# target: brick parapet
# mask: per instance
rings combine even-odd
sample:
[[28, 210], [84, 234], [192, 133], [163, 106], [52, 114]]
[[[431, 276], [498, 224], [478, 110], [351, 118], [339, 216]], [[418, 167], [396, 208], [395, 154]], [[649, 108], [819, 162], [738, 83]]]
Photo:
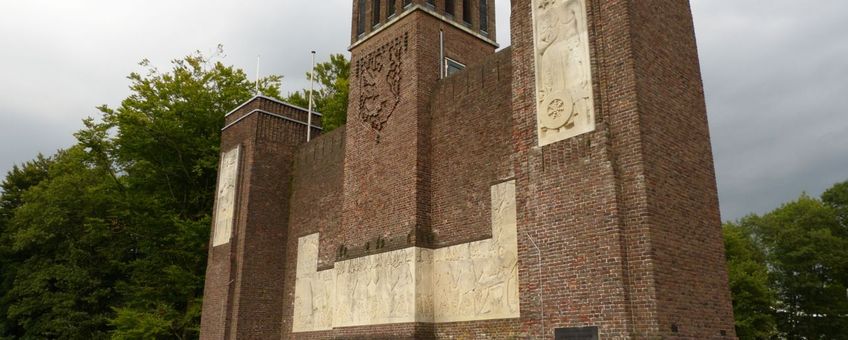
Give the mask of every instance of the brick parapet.
[[511, 49], [506, 49], [487, 57], [459, 72], [440, 81], [432, 97], [430, 112], [432, 131], [429, 136], [429, 176], [425, 178], [429, 182], [431, 206], [429, 210], [432, 242], [429, 246], [436, 248], [485, 239], [491, 237], [491, 227], [490, 186], [513, 176], [510, 162], [512, 118], [510, 112], [512, 101], [510, 84], [512, 77]]
[[[263, 96], [256, 96], [234, 109], [225, 116], [225, 130], [241, 119], [258, 112], [279, 116], [304, 125], [305, 132], [305, 126], [308, 121], [308, 110], [276, 99]], [[322, 115], [314, 111], [312, 116], [313, 136], [320, 135], [322, 123]]]

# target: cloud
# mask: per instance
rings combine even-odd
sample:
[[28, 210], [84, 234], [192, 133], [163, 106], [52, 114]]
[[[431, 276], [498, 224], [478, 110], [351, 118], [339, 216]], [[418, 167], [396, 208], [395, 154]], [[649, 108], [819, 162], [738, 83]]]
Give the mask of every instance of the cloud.
[[[129, 94], [127, 74], [140, 69], [136, 63], [146, 57], [163, 70], [169, 61], [199, 50], [210, 54], [220, 42], [225, 48], [225, 62], [241, 67], [253, 76], [259, 54], [261, 74], [284, 74], [284, 93], [308, 87], [304, 74], [309, 68], [311, 50], [318, 50], [320, 60], [331, 53], [345, 53], [350, 41], [351, 0], [226, 1], [222, 0], [88, 0], [70, 1], [30, 0], [0, 2], [0, 122], [0, 172], [5, 173], [13, 165], [33, 158], [38, 151], [48, 154], [73, 143], [72, 134], [82, 127], [81, 118], [99, 115], [94, 108], [101, 104], [116, 105]], [[692, 0], [709, 112], [723, 217], [732, 220], [750, 212], [764, 212], [796, 197], [802, 190], [816, 195], [835, 182], [848, 179], [848, 121], [845, 109], [848, 105], [848, 64], [843, 60], [848, 53], [848, 37], [842, 27], [848, 16], [848, 1], [820, 0], [813, 6], [806, 2], [782, 0]], [[509, 0], [496, 0], [499, 39], [502, 46], [509, 46]]]
[[848, 64], [844, 61], [848, 51], [848, 36], [841, 33], [848, 11], [848, 1], [817, 1], [815, 7], [803, 2], [781, 0], [765, 2], [752, 0], [717, 1], [693, 0], [693, 7], [707, 99], [722, 210], [724, 219], [735, 219], [752, 212], [763, 213], [795, 198], [803, 191], [816, 195], [834, 183], [848, 179], [848, 121], [845, 117], [848, 104]]

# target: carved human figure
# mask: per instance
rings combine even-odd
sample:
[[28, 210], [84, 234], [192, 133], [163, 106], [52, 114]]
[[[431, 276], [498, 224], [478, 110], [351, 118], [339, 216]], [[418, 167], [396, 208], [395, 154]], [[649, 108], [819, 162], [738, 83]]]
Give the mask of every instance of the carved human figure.
[[213, 246], [216, 246], [228, 243], [231, 236], [234, 214], [236, 185], [238, 172], [239, 154], [239, 147], [222, 154], [218, 188], [216, 199], [216, 207], [213, 240]]
[[410, 272], [410, 267], [407, 254], [401, 254], [404, 256], [392, 256], [389, 270], [391, 274], [388, 283], [387, 281], [389, 296], [389, 317], [406, 317], [409, 313], [409, 308], [412, 302], [409, 300], [410, 286], [412, 282], [412, 275]]
[[535, 0], [534, 5], [537, 75], [537, 99], [540, 133], [557, 132], [576, 130], [574, 134], [585, 132], [593, 117], [592, 100], [591, 75], [588, 48], [586, 19], [583, 0]]
[[351, 293], [352, 298], [351, 299], [352, 306], [351, 313], [354, 322], [359, 323], [364, 322], [366, 317], [370, 317], [369, 312], [370, 312], [369, 307], [372, 302], [369, 295], [369, 287], [373, 282], [372, 278], [368, 275], [369, 273], [364, 262], [364, 258], [353, 260], [350, 266], [353, 270], [352, 276], [354, 281]]
[[409, 322], [453, 322], [513, 318], [520, 317], [519, 306], [517, 251], [517, 217], [514, 180], [492, 186], [492, 238], [438, 249], [409, 248], [336, 262], [333, 269], [317, 272], [320, 237], [317, 233], [299, 238], [294, 303], [293, 332], [329, 330], [334, 328]]

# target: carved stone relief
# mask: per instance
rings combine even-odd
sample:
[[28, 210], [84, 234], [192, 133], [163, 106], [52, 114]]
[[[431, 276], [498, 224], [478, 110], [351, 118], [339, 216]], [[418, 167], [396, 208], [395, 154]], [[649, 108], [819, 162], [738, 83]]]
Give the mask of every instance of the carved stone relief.
[[492, 206], [492, 239], [463, 244], [433, 251], [433, 278], [435, 322], [451, 322], [511, 318], [519, 317], [517, 237], [517, 218], [515, 196], [515, 182], [511, 181], [496, 185], [491, 188]]
[[319, 234], [314, 234], [299, 238], [293, 324], [293, 332], [317, 331], [343, 327], [415, 322], [455, 322], [519, 317], [515, 183], [511, 181], [492, 186], [492, 218], [493, 238], [435, 250], [414, 247], [338, 262], [333, 269], [317, 272]]
[[585, 0], [532, 0], [534, 26], [537, 120], [539, 147], [595, 130], [595, 116]]
[[336, 277], [332, 271], [317, 272], [319, 234], [313, 234], [299, 239], [296, 275], [296, 292], [294, 304], [294, 313], [297, 317], [293, 321], [293, 331], [297, 332], [302, 331], [327, 330], [332, 329], [334, 300], [336, 285], [335, 281]]
[[333, 322], [333, 327], [343, 327], [393, 323], [415, 322], [415, 252], [413, 248], [406, 249], [349, 260], [336, 263], [335, 271], [336, 275], [336, 293], [338, 300]]
[[218, 187], [216, 195], [215, 218], [213, 228], [213, 247], [225, 244], [229, 242], [231, 237], [234, 220], [235, 200], [238, 175], [240, 147], [237, 147], [222, 154], [219, 170]]
[[408, 49], [408, 32], [383, 45], [356, 61], [355, 73], [359, 82], [360, 93], [358, 103], [359, 119], [376, 132], [379, 140], [379, 135], [401, 101], [401, 80], [404, 54]]

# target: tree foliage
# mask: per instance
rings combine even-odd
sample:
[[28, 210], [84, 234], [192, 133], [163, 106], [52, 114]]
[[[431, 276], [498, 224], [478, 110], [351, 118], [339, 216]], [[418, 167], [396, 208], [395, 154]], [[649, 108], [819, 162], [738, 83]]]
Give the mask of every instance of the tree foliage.
[[9, 300], [5, 293], [13, 287], [17, 271], [25, 258], [20, 254], [16, 254], [11, 248], [12, 240], [11, 233], [13, 229], [9, 226], [9, 222], [14, 215], [14, 211], [23, 204], [23, 194], [30, 188], [38, 184], [45, 179], [52, 160], [39, 154], [34, 160], [26, 163], [20, 167], [14, 166], [0, 185], [2, 192], [0, 196], [0, 339], [6, 338], [8, 334], [20, 333], [19, 326], [5, 317], [8, 313]]
[[[316, 64], [314, 71], [315, 79], [319, 86], [313, 93], [314, 110], [322, 113], [324, 131], [327, 132], [345, 124], [348, 105], [350, 62], [341, 54], [332, 54], [329, 61]], [[309, 104], [309, 89], [289, 94], [285, 101], [306, 108]], [[307, 79], [312, 80], [312, 73], [306, 73]]]
[[[762, 216], [750, 216], [742, 220], [739, 225], [729, 224], [725, 226], [725, 234], [738, 328], [741, 334], [759, 334], [751, 338], [765, 338], [765, 331], [771, 327], [767, 317], [774, 315], [780, 338], [797, 339], [848, 339], [848, 226], [844, 217], [848, 194], [848, 182], [835, 185], [823, 194], [821, 200], [805, 194]], [[762, 287], [762, 270], [767, 269], [769, 289]], [[774, 294], [775, 299], [773, 303], [768, 302], [770, 294]], [[766, 305], [771, 312], [765, 310]]]
[[797, 201], [786, 204], [780, 208], [764, 216], [762, 223], [757, 226], [770, 258], [771, 274], [780, 301], [778, 319], [784, 332], [808, 339], [825, 339], [834, 334], [848, 334], [848, 319], [848, 297], [846, 297], [846, 282], [848, 271], [848, 239], [845, 228], [838, 223], [835, 211], [818, 200], [803, 195]]
[[844, 228], [848, 228], [848, 181], [839, 183], [827, 190], [822, 195], [822, 201], [828, 206], [835, 211], [840, 223]]
[[[41, 157], [14, 169], [6, 176], [0, 198], [0, 274], [0, 338], [51, 339], [197, 339], [211, 214], [219, 153], [220, 133], [226, 112], [252, 97], [256, 86], [243, 71], [211, 60], [197, 53], [174, 61], [170, 70], [161, 72], [144, 61], [145, 74], [134, 73], [129, 76], [131, 93], [117, 108], [101, 106], [102, 120], [87, 119], [83, 130], [76, 134], [78, 143], [50, 158]], [[260, 80], [261, 94], [279, 98], [280, 76], [272, 76]]]
[[776, 334], [777, 329], [774, 315], [775, 299], [774, 294], [769, 284], [768, 270], [765, 255], [752, 238], [751, 231], [748, 225], [752, 218], [745, 218], [739, 224], [731, 223], [726, 223], [723, 228], [725, 246], [735, 318], [737, 335], [741, 339], [769, 339]]

